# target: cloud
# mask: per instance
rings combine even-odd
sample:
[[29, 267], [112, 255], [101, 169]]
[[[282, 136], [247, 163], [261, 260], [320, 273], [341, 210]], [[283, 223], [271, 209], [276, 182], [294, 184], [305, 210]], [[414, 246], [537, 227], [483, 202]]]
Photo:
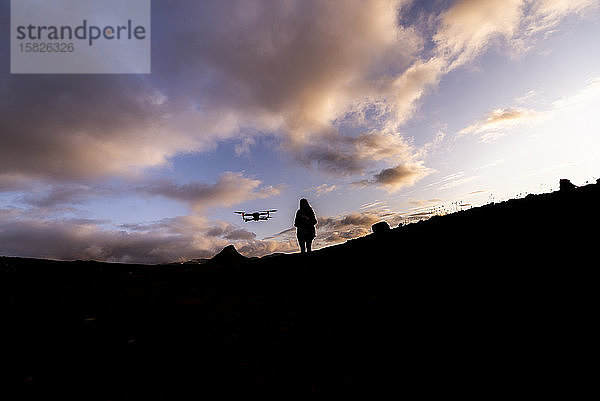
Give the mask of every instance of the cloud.
[[[224, 173], [212, 183], [153, 181], [144, 175], [151, 168], [168, 166], [176, 155], [213, 150], [220, 141], [231, 140], [238, 155], [248, 155], [259, 145], [258, 136], [274, 136], [282, 151], [301, 164], [330, 174], [367, 176], [359, 185], [378, 186], [392, 192], [411, 185], [432, 171], [424, 165], [428, 154], [441, 140], [417, 149], [400, 128], [417, 113], [420, 102], [451, 70], [467, 65], [495, 44], [527, 50], [538, 36], [555, 29], [566, 15], [584, 15], [598, 2], [581, 0], [531, 1], [456, 1], [440, 13], [427, 11], [427, 16], [413, 24], [406, 14], [422, 6], [422, 2], [345, 0], [340, 2], [313, 0], [271, 2], [247, 0], [194, 2], [174, 1], [153, 4], [153, 74], [148, 76], [120, 75], [9, 75], [6, 62], [0, 68], [0, 192], [20, 191], [19, 204], [32, 208], [25, 217], [18, 209], [4, 209], [0, 215], [0, 243], [6, 254], [38, 255], [61, 258], [88, 257], [117, 261], [153, 261], [207, 256], [233, 240], [253, 255], [275, 249], [292, 249], [293, 241], [257, 241], [250, 231], [205, 221], [198, 215], [111, 230], [97, 220], [51, 219], [42, 210], [129, 194], [162, 196], [188, 204], [198, 214], [210, 208], [278, 195], [282, 189], [238, 173]], [[491, 139], [511, 125], [536, 121], [536, 110], [512, 107], [495, 110], [465, 130]], [[326, 235], [332, 241], [368, 231], [368, 219], [340, 227]], [[581, 96], [559, 99], [551, 110], [569, 110], [596, 93], [595, 83]], [[1, 2], [0, 24], [9, 26], [9, 3]], [[4, 35], [0, 47], [8, 52], [8, 36]], [[114, 187], [104, 183], [114, 179], [124, 180]]]
[[[87, 185], [71, 183], [61, 184], [44, 184], [37, 182], [31, 182], [26, 192], [22, 192], [13, 200], [18, 204], [39, 209], [48, 213], [69, 205], [80, 205], [92, 200], [116, 198], [127, 195], [162, 196], [188, 205], [196, 212], [205, 211], [210, 208], [228, 206], [255, 199], [263, 199], [279, 195], [286, 185], [262, 185], [262, 181], [246, 177], [241, 173], [225, 172], [220, 175], [215, 183], [192, 182], [184, 184], [180, 184], [168, 179], [147, 179], [110, 185], [106, 184]], [[22, 182], [18, 182], [15, 189], [23, 190]]]
[[245, 1], [157, 4], [153, 40], [153, 76], [4, 76], [0, 79], [4, 89], [0, 103], [0, 174], [20, 174], [48, 180], [81, 180], [109, 176], [130, 176], [143, 173], [148, 168], [166, 165], [176, 154], [211, 150], [221, 140], [240, 136], [244, 140], [235, 148], [238, 154], [248, 153], [255, 140], [252, 136], [264, 132], [280, 136], [283, 149], [328, 171], [361, 171], [368, 158], [336, 149], [310, 148], [324, 136], [331, 135], [336, 120], [385, 100], [395, 92], [395, 77], [409, 66], [422, 46], [422, 40], [414, 30], [397, 24], [398, 11], [406, 1], [366, 1], [350, 0], [342, 2], [303, 1], [271, 2]]
[[439, 190], [444, 190], [456, 187], [463, 184], [480, 178], [480, 175], [466, 176], [464, 172], [460, 171], [445, 176], [438, 180], [432, 183], [428, 183], [426, 187], [435, 187]]
[[217, 222], [219, 223], [214, 223], [212, 228], [206, 232], [207, 235], [215, 237], [222, 237], [229, 240], [251, 240], [256, 238], [256, 234], [243, 228], [239, 228], [230, 224], [223, 222]]
[[127, 76], [117, 77], [100, 75], [89, 78], [65, 75], [49, 77], [44, 75], [13, 76], [3, 74], [0, 79], [5, 90], [0, 99], [0, 173], [52, 180], [78, 180], [113, 175], [134, 176], [146, 168], [165, 164], [168, 158], [183, 148], [197, 148], [193, 138], [176, 132], [167, 132], [161, 107], [151, 102], [152, 86], [143, 84], [140, 79]]
[[531, 126], [543, 123], [549, 121], [557, 116], [577, 110], [588, 105], [600, 97], [600, 78], [593, 79], [581, 90], [571, 95], [563, 97], [552, 102], [549, 108], [545, 110], [536, 110], [519, 107], [514, 107], [500, 108], [492, 111], [484, 118], [458, 131], [457, 137], [472, 134], [478, 135], [482, 142], [491, 142], [501, 137], [511, 130], [523, 126]]
[[[341, 2], [299, 1], [265, 3], [260, 1], [230, 1], [225, 9], [222, 2], [203, 4], [197, 14], [181, 7], [164, 10], [169, 18], [179, 18], [179, 13], [200, 15], [202, 40], [198, 41], [198, 33], [189, 26], [177, 43], [182, 43], [168, 50], [173, 55], [165, 59], [181, 58], [205, 74], [191, 85], [202, 95], [193, 97], [204, 115], [233, 115], [236, 128], [248, 132], [270, 132], [279, 136], [282, 151], [289, 153], [302, 164], [330, 173], [343, 175], [360, 173], [370, 161], [352, 146], [353, 137], [340, 130], [338, 121], [349, 123], [356, 116], [363, 116], [374, 107], [384, 114], [395, 91], [395, 77], [410, 65], [422, 45], [422, 40], [412, 28], [397, 25], [397, 14], [405, 1], [349, 1]], [[244, 139], [237, 149], [238, 154], [248, 153], [252, 141]], [[196, 44], [197, 53], [189, 53], [189, 41]]]
[[[496, 38], [511, 39], [518, 30], [521, 21], [523, 1], [519, 0], [509, 0], [500, 2], [495, 0], [460, 0], [438, 15], [429, 15], [427, 25], [427, 31], [434, 30], [430, 40], [435, 44], [428, 57], [416, 58], [409, 67], [395, 78], [394, 84], [396, 91], [390, 106], [394, 112], [394, 122], [401, 124], [412, 118], [418, 107], [419, 102], [428, 90], [437, 86], [444, 75], [457, 68], [470, 62], [485, 51]], [[423, 51], [422, 56], [428, 54]]]
[[563, 112], [567, 111], [576, 110], [588, 104], [592, 101], [600, 97], [600, 77], [596, 77], [590, 80], [588, 84], [580, 91], [572, 95], [563, 97], [553, 102], [552, 107], [554, 111], [559, 111]]
[[362, 212], [364, 213], [353, 213], [337, 218], [332, 217], [320, 218], [317, 227], [322, 228], [336, 229], [338, 230], [356, 226], [361, 227], [369, 227], [378, 221], [378, 216], [374, 213]]
[[[360, 174], [378, 158], [378, 153], [365, 154], [346, 143], [358, 140], [342, 129], [341, 122], [372, 125], [386, 124], [395, 128], [412, 117], [428, 88], [435, 87], [446, 73], [473, 60], [499, 38], [507, 42], [534, 37], [534, 33], [554, 28], [566, 15], [584, 15], [597, 2], [581, 1], [459, 0], [439, 15], [429, 12], [426, 31], [405, 17], [418, 4], [408, 1], [368, 1], [350, 0], [339, 2], [311, 0], [276, 2], [243, 0], [226, 2], [219, 1], [158, 3], [154, 9], [153, 72], [151, 76], [104, 75], [82, 76], [22, 76], [3, 74], [0, 80], [4, 89], [0, 101], [0, 174], [17, 174], [49, 180], [80, 180], [108, 176], [133, 176], [153, 167], [164, 166], [177, 154], [210, 150], [224, 139], [241, 138], [235, 152], [246, 155], [255, 143], [255, 135], [279, 135], [282, 150], [289, 152], [300, 162], [336, 174]], [[8, 3], [3, 3], [2, 22], [8, 25]], [[431, 39], [434, 49], [424, 51]]]
[[409, 201], [408, 204], [416, 206], [424, 206], [434, 204], [438, 204], [444, 201], [442, 200], [444, 199], [436, 198], [432, 198], [434, 199], [420, 200], [414, 200], [414, 199]]
[[458, 0], [455, 5], [443, 13], [440, 18], [440, 26], [433, 38], [437, 45], [439, 54], [448, 61], [447, 71], [452, 70], [472, 60], [484, 51], [494, 38], [498, 37], [511, 38], [515, 33], [520, 23], [524, 2], [520, 0], [506, 0], [501, 2], [494, 0]]
[[291, 227], [270, 236], [263, 238], [266, 240], [270, 240], [283, 237], [290, 238], [292, 238], [292, 234], [296, 232], [296, 228], [295, 227]]
[[434, 30], [431, 39], [434, 44], [429, 57], [419, 58], [396, 79], [396, 86], [400, 89], [393, 105], [396, 111], [396, 121], [402, 123], [413, 116], [421, 99], [429, 88], [435, 87], [446, 74], [458, 68], [469, 64], [493, 45], [502, 46], [509, 55], [516, 51], [522, 53], [528, 51], [536, 41], [538, 36], [552, 31], [563, 18], [575, 14], [583, 16], [592, 9], [598, 9], [598, 3], [594, 0], [508, 0], [504, 1], [488, 0], [459, 0], [438, 15], [428, 15], [426, 32]]
[[243, 243], [237, 245], [237, 250], [243, 255], [249, 257], [258, 257], [268, 255], [275, 253], [286, 253], [295, 252], [298, 250], [298, 246], [295, 240], [277, 241], [265, 239], [261, 241], [250, 241]]
[[497, 166], [502, 164], [506, 161], [503, 159], [497, 159], [497, 160], [490, 162], [475, 168], [474, 170], [476, 171], [485, 169]]
[[419, 163], [401, 164], [391, 168], [385, 168], [368, 180], [363, 180], [353, 183], [358, 186], [366, 186], [375, 185], [381, 187], [391, 193], [395, 192], [401, 189], [401, 188], [414, 185], [417, 181], [431, 173], [433, 171]]
[[244, 177], [241, 173], [227, 172], [223, 172], [219, 177], [216, 183], [210, 184], [194, 182], [186, 184], [178, 184], [168, 180], [160, 180], [137, 188], [136, 190], [151, 195], [159, 195], [168, 198], [187, 203], [196, 211], [198, 211], [217, 206], [228, 206], [240, 203], [254, 199], [263, 199], [274, 196], [279, 195], [282, 187], [266, 186], [261, 186], [261, 180]]
[[0, 192], [6, 192], [22, 190], [24, 187], [26, 181], [26, 178], [19, 174], [0, 174]]
[[483, 142], [490, 142], [504, 135], [505, 131], [519, 125], [536, 123], [542, 120], [543, 114], [531, 109], [517, 108], [494, 109], [489, 115], [482, 120], [475, 123], [459, 131], [456, 136], [461, 136], [469, 134], [478, 134]]
[[552, 32], [561, 20], [570, 15], [576, 14], [581, 16], [593, 9], [598, 9], [598, 3], [594, 0], [513, 0], [498, 1], [491, 0], [460, 0], [441, 14], [438, 30], [433, 38], [437, 46], [436, 56], [447, 60], [445, 71], [447, 72], [471, 62], [493, 44], [506, 44], [509, 52], [516, 50], [522, 52], [528, 51], [536, 41], [539, 35]]
[[90, 259], [117, 262], [130, 262], [153, 263], [172, 261], [188, 257], [206, 257], [211, 255], [214, 250], [195, 247], [192, 238], [179, 235], [165, 235], [155, 232], [139, 232], [129, 233], [125, 231], [109, 230], [103, 229], [97, 224], [66, 220], [39, 220], [22, 216], [10, 219], [3, 218], [0, 222], [0, 253], [9, 256], [36, 257], [65, 260], [84, 259]]
[[420, 165], [411, 165], [403, 164], [395, 167], [382, 170], [382, 171], [374, 176], [375, 182], [382, 185], [385, 188], [393, 192], [405, 186], [411, 186], [418, 180], [426, 175], [427, 175], [427, 169]]
[[374, 208], [387, 207], [387, 203], [383, 201], [379, 201], [377, 200], [373, 202], [369, 202], [360, 206], [360, 209], [363, 210], [373, 209]]
[[256, 142], [254, 138], [250, 137], [243, 137], [241, 143], [235, 145], [234, 149], [237, 156], [245, 155], [250, 155], [251, 151], [251, 147], [256, 144]]
[[46, 186], [37, 185], [16, 198], [17, 202], [32, 206], [39, 208], [50, 209], [61, 205], [78, 204], [100, 197], [112, 196], [116, 194], [117, 189], [102, 188], [98, 186], [85, 185], [81, 184], [64, 184], [62, 185], [44, 185]]
[[587, 12], [598, 8], [598, 2], [594, 0], [537, 0], [526, 2], [531, 9], [531, 11], [524, 19], [525, 30], [524, 31], [526, 36], [531, 36], [538, 33], [549, 31], [555, 27], [565, 15], [572, 14], [578, 14], [582, 16]]
[[335, 190], [338, 187], [335, 185], [325, 184], [321, 184], [321, 185], [311, 188], [306, 189], [306, 191], [314, 191], [317, 197], [319, 197]]
[[371, 225], [381, 221], [387, 221], [391, 227], [396, 227], [398, 223], [402, 222], [407, 218], [401, 213], [394, 212], [386, 208], [377, 209], [351, 213], [339, 216], [327, 217], [322, 216], [318, 218], [318, 223], [316, 227], [317, 235], [315, 241], [318, 247], [343, 242], [349, 239], [357, 238], [372, 233]]
[[481, 177], [477, 174], [476, 176], [472, 176], [459, 178], [445, 183], [439, 187], [440, 190], [444, 190], [453, 188], [458, 186], [475, 180]]
[[[434, 30], [432, 56], [423, 59], [427, 33], [402, 16], [416, 6], [408, 1], [369, 1], [349, 0], [341, 2], [303, 1], [274, 2], [242, 1], [174, 2], [155, 5], [153, 76], [25, 76], [3, 75], [0, 84], [5, 88], [0, 100], [0, 174], [18, 174], [50, 180], [85, 180], [92, 177], [137, 175], [149, 168], [166, 165], [176, 154], [212, 150], [220, 140], [242, 137], [235, 152], [247, 155], [257, 136], [267, 133], [281, 137], [281, 148], [302, 163], [335, 174], [361, 174], [391, 148], [380, 146], [367, 153], [352, 145], [372, 135], [367, 133], [358, 138], [343, 131], [340, 122], [357, 118], [370, 125], [382, 123], [395, 128], [412, 117], [428, 88], [435, 87], [446, 73], [476, 58], [497, 38], [524, 38], [525, 33], [552, 28], [566, 15], [584, 13], [595, 4], [591, 1], [458, 1], [439, 15], [430, 14], [428, 25]], [[5, 23], [9, 13], [2, 13]]]
[[394, 83], [396, 90], [394, 101], [392, 105], [394, 112], [395, 121], [399, 124], [404, 123], [412, 117], [417, 107], [417, 103], [425, 93], [428, 88], [436, 87], [445, 72], [447, 62], [442, 57], [433, 57], [427, 60], [418, 60], [397, 78]]
[[225, 222], [210, 222], [199, 216], [182, 216], [160, 220], [152, 223], [127, 225], [117, 229], [106, 228], [103, 221], [84, 219], [45, 219], [30, 215], [22, 210], [0, 209], [0, 255], [70, 260], [78, 259], [130, 263], [164, 263], [211, 257], [227, 245], [233, 243], [241, 253], [247, 256], [262, 256], [271, 252], [289, 251], [293, 249], [290, 243], [283, 241], [258, 241], [255, 234], [245, 229], [237, 227]]
[[26, 181], [26, 188], [22, 180], [6, 180], [6, 191], [12, 188], [17, 194], [12, 202], [28, 208], [34, 208], [41, 213], [49, 213], [62, 210], [66, 207], [76, 205], [83, 205], [88, 202], [100, 199], [108, 200], [128, 196], [160, 196], [177, 201], [190, 206], [196, 214], [215, 207], [224, 207], [241, 203], [255, 199], [264, 199], [279, 195], [286, 186], [282, 184], [274, 186], [270, 185], [265, 185], [258, 179], [246, 177], [240, 172], [224, 172], [212, 183], [194, 181], [182, 184], [169, 179], [154, 179], [148, 178], [114, 183], [106, 182], [99, 182], [87, 184], [67, 183], [52, 183], [48, 184], [37, 181]]
[[[316, 226], [316, 237], [314, 241], [315, 248], [343, 242], [349, 239], [356, 238], [370, 234], [372, 225], [385, 219], [393, 226], [397, 224], [402, 217], [398, 214], [389, 212], [388, 208], [377, 210], [370, 210], [337, 216], [317, 216], [318, 222]], [[287, 244], [291, 244], [291, 250], [295, 251], [299, 248], [296, 242], [296, 229], [291, 227], [265, 239], [278, 241]]]
[[380, 220], [380, 216], [374, 212], [363, 212], [359, 213], [351, 213], [343, 216], [333, 217], [319, 217], [317, 227], [317, 235], [316, 242], [324, 245], [329, 244], [342, 242], [349, 239], [366, 235], [371, 232], [371, 226]]
[[299, 153], [299, 160], [306, 165], [318, 167], [333, 174], [344, 175], [362, 174], [375, 162], [384, 161], [393, 163], [413, 159], [417, 152], [409, 142], [400, 134], [395, 132], [390, 127], [379, 130], [374, 130], [352, 137], [329, 136], [323, 138], [319, 141], [305, 146]]

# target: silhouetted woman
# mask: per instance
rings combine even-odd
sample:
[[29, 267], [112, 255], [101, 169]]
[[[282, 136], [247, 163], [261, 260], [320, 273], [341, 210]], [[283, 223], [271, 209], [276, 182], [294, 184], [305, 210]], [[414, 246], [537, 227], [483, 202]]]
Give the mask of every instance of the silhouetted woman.
[[296, 213], [294, 225], [297, 229], [297, 236], [302, 254], [306, 251], [311, 252], [311, 244], [316, 235], [315, 230], [315, 226], [317, 222], [314, 212], [306, 199], [301, 199], [299, 209]]

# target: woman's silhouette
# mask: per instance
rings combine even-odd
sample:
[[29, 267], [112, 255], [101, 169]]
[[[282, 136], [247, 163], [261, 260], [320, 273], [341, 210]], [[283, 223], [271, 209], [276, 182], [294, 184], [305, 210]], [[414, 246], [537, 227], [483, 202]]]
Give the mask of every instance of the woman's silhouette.
[[316, 235], [315, 232], [315, 226], [317, 222], [314, 212], [306, 199], [301, 199], [299, 209], [296, 213], [294, 225], [297, 229], [297, 236], [300, 247], [302, 253], [306, 252], [311, 252], [311, 244]]

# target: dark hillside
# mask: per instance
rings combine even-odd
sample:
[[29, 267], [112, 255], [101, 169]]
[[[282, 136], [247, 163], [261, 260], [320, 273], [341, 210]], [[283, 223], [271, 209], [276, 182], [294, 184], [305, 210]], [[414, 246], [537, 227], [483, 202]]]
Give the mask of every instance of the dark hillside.
[[2, 399], [37, 398], [118, 400], [141, 399], [199, 399], [207, 395], [270, 393], [282, 396], [315, 392], [350, 395], [426, 397], [432, 395], [471, 397], [556, 395], [574, 397], [592, 391], [592, 365], [597, 357], [597, 293], [596, 262], [599, 215], [600, 185], [595, 184], [476, 208], [371, 235], [307, 254], [277, 255], [254, 259], [245, 258], [229, 247], [206, 263], [154, 266], [0, 258], [1, 350], [3, 368]]

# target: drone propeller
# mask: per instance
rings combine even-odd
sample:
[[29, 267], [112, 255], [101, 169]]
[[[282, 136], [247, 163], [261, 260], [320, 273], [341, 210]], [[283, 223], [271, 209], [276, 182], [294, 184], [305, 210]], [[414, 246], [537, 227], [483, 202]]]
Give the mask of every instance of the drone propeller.
[[245, 212], [239, 211], [235, 211], [234, 213], [243, 215], [247, 213]]
[[259, 213], [268, 213], [275, 212], [278, 210], [272, 209], [274, 210], [268, 210], [262, 211]]

